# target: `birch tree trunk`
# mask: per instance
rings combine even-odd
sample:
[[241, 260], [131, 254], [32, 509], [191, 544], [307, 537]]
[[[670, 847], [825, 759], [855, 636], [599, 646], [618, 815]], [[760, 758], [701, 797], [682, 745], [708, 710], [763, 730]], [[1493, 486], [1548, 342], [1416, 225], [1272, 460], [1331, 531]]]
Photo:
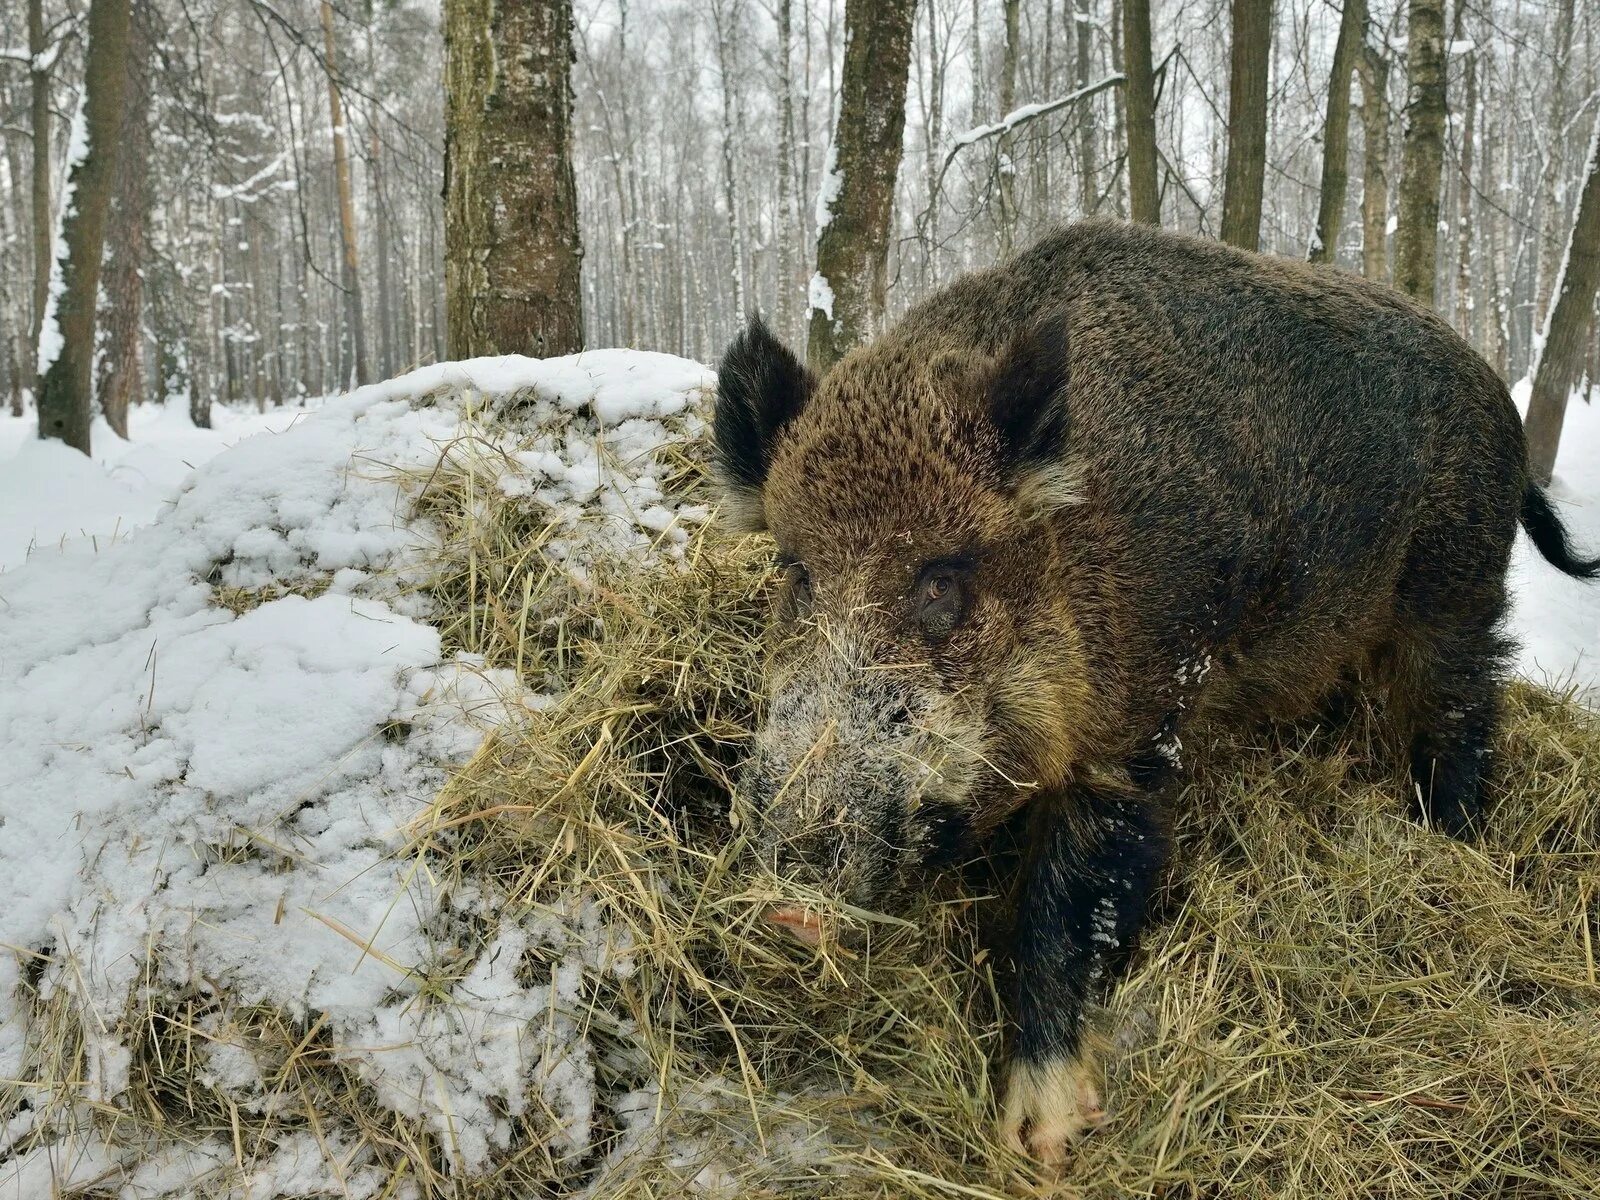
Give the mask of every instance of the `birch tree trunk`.
[[1348, 135], [1351, 110], [1351, 83], [1362, 48], [1366, 16], [1364, 0], [1345, 0], [1331, 71], [1325, 121], [1319, 209], [1316, 230], [1308, 256], [1311, 263], [1335, 261], [1339, 233], [1341, 228], [1348, 180]]
[[129, 405], [144, 388], [143, 346], [144, 302], [143, 269], [145, 265], [149, 157], [151, 150], [149, 114], [149, 15], [143, 7], [131, 11], [129, 31], [129, 56], [121, 121], [120, 145], [113, 177], [111, 209], [109, 213], [103, 289], [106, 329], [96, 391], [101, 410], [113, 432], [126, 440]]
[[1551, 482], [1567, 402], [1582, 373], [1588, 348], [1586, 335], [1600, 278], [1600, 120], [1596, 120], [1589, 150], [1582, 189], [1565, 254], [1558, 267], [1553, 290], [1555, 298], [1544, 327], [1543, 347], [1536, 366], [1526, 425], [1530, 469], [1534, 480], [1542, 486]]
[[364, 318], [358, 266], [358, 248], [349, 159], [349, 136], [339, 88], [332, 6], [330, 0], [322, 0], [320, 11], [323, 36], [341, 236], [341, 283], [346, 321], [349, 333], [351, 362], [341, 364], [341, 384], [353, 377], [358, 385], [370, 382], [370, 367], [367, 351]]
[[900, 160], [915, 0], [849, 0], [845, 8], [846, 46], [838, 120], [834, 135], [832, 171], [824, 176], [821, 209], [827, 219], [819, 231], [816, 272], [810, 290], [808, 357], [812, 369], [821, 374], [852, 347], [868, 340], [882, 316], [885, 304], [885, 274], [890, 220]]
[[1160, 225], [1160, 211], [1154, 107], [1150, 7], [1150, 0], [1124, 0], [1123, 25], [1128, 167], [1130, 214], [1132, 221]]
[[1536, 327], [1542, 327], [1548, 315], [1562, 243], [1562, 226], [1569, 208], [1562, 194], [1561, 162], [1568, 107], [1567, 92], [1574, 24], [1574, 0], [1558, 0], [1551, 32], [1553, 44], [1553, 74], [1550, 84], [1548, 113], [1543, 131], [1546, 139], [1539, 191], [1540, 204], [1535, 319]]
[[1227, 156], [1220, 240], [1253, 251], [1259, 248], [1265, 168], [1267, 127], [1267, 101], [1272, 19], [1272, 0], [1231, 0], [1232, 34], [1229, 92]]
[[40, 438], [57, 438], [88, 455], [92, 414], [92, 373], [98, 296], [105, 228], [117, 158], [127, 67], [130, 0], [92, 0], [89, 7], [85, 70], [84, 120], [87, 142], [81, 158], [72, 167], [62, 219], [64, 253], [60, 265], [62, 286], [59, 297], [46, 303], [55, 310], [47, 316], [41, 341], [48, 335], [52, 318], [58, 328], [59, 349], [39, 380], [37, 395]]
[[512, 352], [551, 357], [582, 349], [581, 252], [572, 159], [572, 9], [570, 0], [535, 0], [511, 7], [488, 0], [445, 0], [446, 51], [445, 253], [448, 355], [455, 358]]
[[777, 221], [778, 277], [776, 312], [779, 328], [788, 334], [798, 281], [794, 264], [798, 233], [792, 168], [795, 144], [792, 71], [792, 0], [778, 0], [778, 85], [780, 103], [779, 142], [777, 173], [778, 207]]
[[52, 247], [54, 227], [51, 198], [51, 167], [49, 71], [40, 68], [45, 60], [46, 49], [42, 0], [28, 0], [28, 22], [30, 65], [31, 190], [33, 262], [33, 296], [30, 343], [34, 351], [25, 365], [32, 375], [35, 368], [39, 334], [47, 302], [52, 260]]
[[[1079, 160], [1082, 213], [1087, 216], [1095, 211], [1098, 199], [1097, 148], [1098, 135], [1095, 106], [1091, 100], [1083, 105], [1079, 115]], [[1075, 24], [1077, 87], [1082, 88], [1090, 85], [1092, 69], [1090, 32], [1093, 17], [1092, 6], [1093, 0], [1076, 0], [1076, 19]]]
[[1456, 322], [1458, 331], [1469, 341], [1473, 339], [1473, 280], [1471, 268], [1472, 246], [1472, 198], [1473, 184], [1472, 173], [1477, 103], [1477, 56], [1469, 51], [1463, 57], [1463, 70], [1465, 75], [1464, 110], [1462, 115], [1456, 221], [1457, 237]]
[[[1015, 186], [1017, 167], [1014, 157], [1016, 143], [1013, 135], [1005, 134], [1000, 137], [998, 149], [998, 184], [1000, 252], [1002, 257], [1008, 257], [1012, 252], [1017, 221]], [[1011, 113], [1016, 103], [1016, 83], [1020, 36], [1020, 0], [1004, 0], [1005, 36], [1000, 85], [998, 118], [1002, 119]]]
[[1357, 65], [1363, 94], [1363, 123], [1362, 270], [1366, 279], [1388, 281], [1387, 233], [1388, 211], [1388, 156], [1390, 150], [1388, 88], [1389, 67], [1379, 50], [1365, 43]]
[[1429, 307], [1434, 304], [1446, 96], [1443, 0], [1410, 0], [1408, 11], [1408, 91], [1395, 249], [1394, 280], [1396, 286]]

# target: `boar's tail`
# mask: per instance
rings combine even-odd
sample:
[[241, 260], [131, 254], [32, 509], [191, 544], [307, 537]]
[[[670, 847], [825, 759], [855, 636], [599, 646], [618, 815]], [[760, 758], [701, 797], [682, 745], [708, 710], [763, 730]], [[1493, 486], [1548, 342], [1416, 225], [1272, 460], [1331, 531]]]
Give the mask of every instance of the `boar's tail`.
[[1543, 557], [1567, 575], [1582, 579], [1592, 579], [1600, 575], [1600, 558], [1586, 560], [1576, 556], [1570, 543], [1567, 529], [1555, 511], [1543, 489], [1531, 483], [1524, 490], [1520, 519], [1523, 527]]

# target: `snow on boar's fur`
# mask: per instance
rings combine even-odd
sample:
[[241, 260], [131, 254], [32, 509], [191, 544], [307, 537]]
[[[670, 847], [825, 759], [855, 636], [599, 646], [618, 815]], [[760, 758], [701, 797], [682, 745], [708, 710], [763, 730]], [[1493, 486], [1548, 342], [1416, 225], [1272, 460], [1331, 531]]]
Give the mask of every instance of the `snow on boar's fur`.
[[1393, 290], [1344, 274], [1122, 223], [1090, 222], [1057, 231], [1004, 265], [968, 276], [916, 306], [894, 327], [816, 380], [757, 320], [731, 345], [720, 367], [714, 443], [732, 520], [773, 534], [783, 570], [767, 715], [741, 783], [762, 817], [772, 863], [865, 907], [887, 907], [924, 871], [957, 862], [1005, 823], [1024, 847], [1013, 943], [1015, 1036], [1001, 1126], [1012, 1144], [1053, 1160], [1101, 1116], [1096, 1086], [1079, 1038], [1094, 982], [1111, 977], [1137, 933], [1166, 851], [1164, 805], [1180, 793], [1184, 747], [1201, 727], [1304, 715], [1356, 683], [1382, 683], [1409, 745], [1418, 811], [1446, 833], [1468, 834], [1477, 821], [1507, 644], [1500, 634], [1508, 557], [1520, 516], [1543, 554], [1572, 575], [1596, 570], [1571, 556], [1561, 525], [1528, 475], [1521, 424], [1503, 382], [1442, 320]]

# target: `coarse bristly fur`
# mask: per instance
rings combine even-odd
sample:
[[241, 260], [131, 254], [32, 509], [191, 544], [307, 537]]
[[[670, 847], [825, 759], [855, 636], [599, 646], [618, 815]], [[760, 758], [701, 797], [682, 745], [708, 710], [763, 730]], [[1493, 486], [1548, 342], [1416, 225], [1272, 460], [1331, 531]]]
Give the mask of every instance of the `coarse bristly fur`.
[[1085, 1006], [1128, 956], [1166, 856], [1169, 802], [1181, 793], [1184, 747], [1206, 729], [1307, 714], [1354, 685], [1382, 687], [1410, 752], [1415, 805], [1423, 819], [1455, 836], [1477, 827], [1507, 645], [1501, 634], [1507, 561], [1519, 518], [1547, 558], [1574, 576], [1598, 570], [1572, 554], [1557, 516], [1529, 479], [1521, 425], [1503, 382], [1441, 319], [1392, 290], [1349, 275], [1136, 226], [1096, 220], [1056, 231], [1003, 265], [959, 279], [816, 381], [758, 321], [730, 347], [720, 367], [715, 437], [719, 471], [741, 528], [770, 530], [785, 570], [769, 672], [769, 708], [741, 786], [762, 818], [771, 863], [867, 907], [887, 907], [925, 871], [957, 863], [1003, 825], [1020, 836], [1011, 1081], [1001, 1118], [1005, 1138], [1053, 1161], [1099, 1117], [1081, 1037]]

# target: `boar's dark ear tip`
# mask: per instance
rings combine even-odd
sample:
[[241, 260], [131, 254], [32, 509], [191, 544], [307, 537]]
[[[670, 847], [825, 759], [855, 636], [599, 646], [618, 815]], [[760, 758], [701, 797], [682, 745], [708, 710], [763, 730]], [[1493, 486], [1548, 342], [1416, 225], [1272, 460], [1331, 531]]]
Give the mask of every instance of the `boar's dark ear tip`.
[[1032, 324], [1002, 352], [989, 384], [988, 411], [997, 430], [1006, 462], [1013, 468], [1036, 466], [1061, 458], [1067, 452], [1069, 360], [1066, 321], [1063, 314], [1050, 314]]
[[760, 492], [770, 465], [773, 445], [779, 432], [801, 411], [811, 392], [813, 378], [796, 356], [774, 335], [757, 312], [752, 313], [744, 329], [732, 341], [718, 364], [718, 384], [713, 427], [713, 448], [716, 473], [728, 498], [728, 518], [739, 527], [759, 529]]

